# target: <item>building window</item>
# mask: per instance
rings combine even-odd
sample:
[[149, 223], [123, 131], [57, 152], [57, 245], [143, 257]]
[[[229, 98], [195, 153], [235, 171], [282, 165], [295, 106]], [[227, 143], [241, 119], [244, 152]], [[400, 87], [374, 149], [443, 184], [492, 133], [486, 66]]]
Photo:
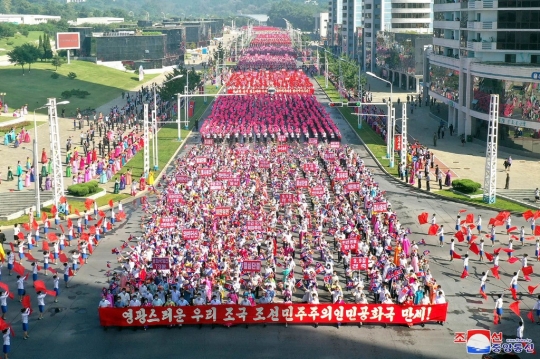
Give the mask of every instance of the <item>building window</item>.
[[370, 10], [372, 7], [372, 5], [370, 4], [366, 4], [365, 7], [366, 10]]
[[516, 54], [506, 54], [505, 57], [505, 62], [508, 63], [516, 63]]
[[534, 64], [540, 64], [540, 56], [538, 55], [531, 55], [531, 63]]

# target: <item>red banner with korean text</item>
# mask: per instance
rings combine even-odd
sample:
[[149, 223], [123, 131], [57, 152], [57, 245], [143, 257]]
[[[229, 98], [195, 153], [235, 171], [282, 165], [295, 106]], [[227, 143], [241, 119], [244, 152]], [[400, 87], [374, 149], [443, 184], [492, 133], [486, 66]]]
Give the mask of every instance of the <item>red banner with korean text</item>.
[[228, 325], [270, 323], [304, 324], [359, 323], [416, 324], [438, 321], [446, 322], [448, 304], [420, 305], [366, 304], [320, 304], [316, 305], [304, 304], [267, 304], [252, 306], [233, 305], [168, 307], [99, 308], [100, 325], [105, 327], [116, 326], [120, 327], [129, 326], [155, 326], [180, 324], [184, 325], [197, 324], [217, 324]]
[[394, 147], [395, 151], [401, 151], [402, 147], [402, 136], [401, 134], [398, 134], [394, 135]]

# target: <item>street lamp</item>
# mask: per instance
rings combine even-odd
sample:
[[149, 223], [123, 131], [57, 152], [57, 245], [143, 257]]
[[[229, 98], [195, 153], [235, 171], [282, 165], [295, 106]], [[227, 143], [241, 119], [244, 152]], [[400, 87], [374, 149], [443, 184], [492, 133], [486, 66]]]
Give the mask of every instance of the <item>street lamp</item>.
[[[178, 141], [181, 141], [181, 135], [180, 116], [180, 98], [178, 93], [177, 96], [177, 105], [178, 123]], [[181, 74], [176, 76], [175, 76], [168, 80], [162, 83], [162, 85], [167, 83], [176, 79], [182, 78], [185, 75]]]
[[[51, 105], [47, 104], [33, 110], [33, 116], [34, 128], [33, 151], [34, 173], [35, 194], [36, 204], [36, 217], [41, 217], [40, 206], [41, 206], [40, 201], [39, 177], [39, 171], [37, 167], [38, 161], [38, 151], [37, 134], [36, 111], [37, 110], [45, 108], [49, 109]], [[60, 105], [69, 104], [69, 101], [62, 101], [55, 104]], [[52, 158], [49, 160], [53, 160]]]
[[372, 77], [380, 80], [389, 84], [390, 84], [391, 93], [388, 110], [387, 125], [387, 157], [390, 161], [390, 167], [393, 167], [393, 148], [392, 148], [394, 129], [395, 123], [394, 119], [395, 117], [391, 115], [394, 113], [392, 100], [393, 90], [393, 86], [391, 82], [375, 75], [374, 73], [370, 72], [366, 72], [366, 74]]

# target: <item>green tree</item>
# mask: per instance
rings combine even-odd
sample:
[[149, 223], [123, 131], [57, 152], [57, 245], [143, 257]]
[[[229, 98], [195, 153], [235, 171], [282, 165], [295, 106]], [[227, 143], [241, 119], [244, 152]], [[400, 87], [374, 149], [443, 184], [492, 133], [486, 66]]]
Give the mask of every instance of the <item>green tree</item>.
[[55, 65], [55, 71], [57, 71], [58, 67], [62, 66], [63, 62], [64, 64], [64, 59], [62, 58], [57, 54], [55, 54], [52, 59], [51, 63], [54, 67]]
[[7, 55], [9, 60], [12, 64], [21, 66], [23, 74], [24, 76], [24, 65], [26, 64], [26, 60], [27, 58], [25, 53], [21, 46], [16, 46], [13, 50], [9, 51]]
[[47, 60], [53, 58], [53, 54], [51, 45], [50, 38], [48, 34], [44, 34], [44, 40], [43, 45], [44, 51], [43, 58]]
[[[177, 93], [184, 94], [187, 81], [189, 79], [189, 91], [191, 92], [195, 90], [200, 84], [201, 80], [201, 75], [193, 69], [193, 68], [189, 70], [184, 67], [179, 66], [179, 69], [174, 69], [172, 73], [166, 75], [166, 79], [163, 84], [158, 91], [162, 99], [167, 100], [175, 98]], [[182, 77], [172, 80], [171, 79], [179, 75], [182, 75]]]
[[39, 58], [40, 56], [40, 52], [38, 48], [34, 45], [30, 43], [26, 43], [20, 46], [25, 57], [25, 63], [28, 64], [28, 71], [30, 72], [31, 68], [31, 64], [35, 63]]

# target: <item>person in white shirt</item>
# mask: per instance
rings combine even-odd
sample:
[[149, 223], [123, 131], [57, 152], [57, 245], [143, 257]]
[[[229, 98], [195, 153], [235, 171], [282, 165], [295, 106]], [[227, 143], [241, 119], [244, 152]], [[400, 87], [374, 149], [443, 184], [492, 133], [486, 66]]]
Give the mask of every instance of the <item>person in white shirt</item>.
[[453, 237], [450, 242], [450, 250], [449, 255], [450, 253], [450, 261], [453, 261], [454, 257], [453, 256], [455, 249], [455, 242]]
[[10, 277], [12, 275], [12, 271], [15, 260], [15, 256], [14, 255], [11, 251], [7, 251], [7, 255], [8, 269], [8, 273]]
[[24, 288], [26, 277], [21, 277], [19, 274], [17, 277], [17, 287], [18, 291], [19, 301], [22, 301], [23, 297], [25, 294], [25, 286]]
[[131, 307], [137, 307], [141, 306], [141, 302], [140, 301], [137, 297], [134, 297], [130, 300], [129, 305]]
[[8, 307], [7, 306], [7, 299], [9, 296], [9, 292], [7, 291], [3, 291], [5, 292], [1, 292], [0, 297], [0, 303], [2, 314], [2, 319], [5, 320], [5, 316], [7, 312]]
[[215, 294], [212, 298], [212, 300], [210, 302], [211, 305], [221, 305], [221, 302]]
[[177, 303], [176, 302], [177, 306], [189, 306], [189, 302], [183, 297], [180, 297]]
[[518, 327], [516, 333], [516, 337], [519, 339], [523, 339], [524, 329], [524, 325], [523, 321], [521, 321], [518, 323]]
[[[444, 295], [442, 291], [438, 291], [436, 298], [435, 296], [434, 304], [442, 304], [446, 303], [446, 300]], [[443, 325], [443, 322], [441, 321], [437, 322], [442, 325]]]
[[197, 296], [193, 301], [194, 305], [205, 305], [206, 303], [204, 299], [200, 296]]
[[11, 331], [9, 327], [2, 331], [3, 335], [3, 348], [4, 358], [7, 359], [8, 359], [8, 354], [10, 351], [10, 339]]
[[540, 295], [538, 295], [538, 299], [533, 308], [536, 312], [537, 320], [537, 324], [540, 324]]
[[436, 223], [436, 214], [433, 214], [431, 220], [431, 225], [437, 224]]
[[438, 237], [439, 237], [440, 247], [443, 247], [444, 241], [444, 225], [441, 225], [437, 233]]
[[46, 295], [47, 294], [40, 291], [37, 292], [37, 297], [39, 312], [40, 313], [38, 319], [39, 320], [43, 319], [43, 314], [45, 307], [44, 299]]
[[104, 295], [99, 303], [98, 307], [101, 308], [107, 308], [111, 306], [111, 304]]
[[485, 240], [481, 239], [479, 245], [479, 260], [482, 261], [484, 260], [484, 241]]
[[516, 271], [518, 272], [514, 272], [514, 274], [512, 278], [511, 277], [510, 286], [511, 288], [517, 291], [518, 281], [519, 274], [521, 270]]
[[249, 300], [247, 296], [244, 296], [240, 304], [240, 305], [245, 306], [251, 306], [251, 302]]
[[481, 215], [478, 215], [478, 216], [477, 220], [475, 224], [476, 224], [476, 228], [477, 228], [479, 236], [481, 234], [482, 226], [482, 219]]
[[519, 240], [520, 240], [522, 246], [524, 245], [525, 233], [525, 227], [523, 226], [521, 226], [520, 231], [520, 236]]
[[480, 291], [485, 293], [486, 291], [486, 283], [488, 275], [486, 272], [482, 272], [481, 282], [481, 286]]
[[495, 303], [495, 310], [498, 317], [498, 323], [500, 323], [503, 312], [503, 295], [499, 293], [498, 298]]
[[21, 316], [23, 332], [24, 336], [23, 337], [25, 340], [29, 338], [28, 333], [28, 318], [30, 314], [30, 308], [21, 308]]
[[74, 273], [73, 276], [77, 275], [78, 268], [80, 255], [78, 251], [74, 251], [74, 252], [72, 255], [72, 269]]
[[522, 266], [522, 270], [525, 267], [527, 267], [528, 261], [528, 254], [525, 253], [522, 258], [521, 260]]
[[59, 279], [57, 275], [54, 275], [53, 278], [53, 289], [55, 292], [56, 293], [54, 302], [56, 303], [58, 302], [59, 290]]

